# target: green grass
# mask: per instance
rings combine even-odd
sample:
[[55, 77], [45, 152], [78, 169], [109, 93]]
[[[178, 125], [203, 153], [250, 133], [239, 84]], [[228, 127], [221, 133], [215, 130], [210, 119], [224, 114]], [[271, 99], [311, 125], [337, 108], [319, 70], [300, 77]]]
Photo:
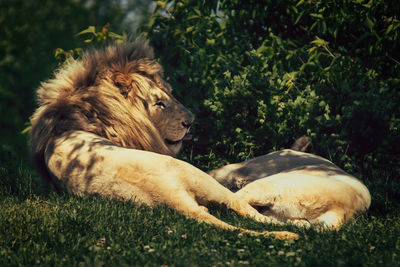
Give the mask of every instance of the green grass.
[[249, 219], [245, 219], [222, 207], [211, 211], [217, 216], [235, 225], [258, 230], [286, 229], [300, 233], [300, 241], [279, 241], [268, 238], [242, 235], [237, 232], [224, 231], [205, 224], [200, 224], [177, 213], [164, 206], [150, 208], [120, 201], [93, 197], [60, 196], [50, 192], [46, 192], [38, 176], [26, 164], [9, 160], [7, 164], [3, 161], [0, 170], [0, 266], [29, 266], [37, 264], [51, 266], [104, 266], [137, 265], [159, 266], [163, 265], [174, 266], [250, 265], [267, 266], [289, 265], [296, 266], [352, 266], [356, 265], [375, 266], [391, 266], [400, 265], [400, 222], [399, 181], [389, 174], [379, 178], [380, 172], [366, 181], [373, 197], [373, 204], [369, 212], [347, 224], [338, 231], [320, 233], [291, 226], [279, 227], [257, 223]]

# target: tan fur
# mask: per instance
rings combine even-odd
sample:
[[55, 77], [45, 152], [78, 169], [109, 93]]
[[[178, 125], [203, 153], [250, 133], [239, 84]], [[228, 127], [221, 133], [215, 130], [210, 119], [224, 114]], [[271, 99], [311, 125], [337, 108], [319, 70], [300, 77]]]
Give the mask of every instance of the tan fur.
[[251, 234], [273, 235], [279, 239], [298, 238], [298, 235], [284, 231], [258, 233], [230, 225], [209, 214], [203, 206], [211, 202], [223, 204], [242, 215], [262, 222], [279, 223], [276, 219], [262, 215], [246, 202], [217, 182], [210, 176], [191, 165], [172, 157], [177, 153], [188, 130], [194, 119], [194, 115], [173, 97], [170, 86], [161, 79], [162, 68], [154, 59], [152, 50], [145, 41], [140, 39], [131, 45], [111, 46], [103, 51], [94, 51], [84, 54], [83, 59], [68, 62], [56, 73], [54, 78], [42, 84], [37, 93], [39, 106], [31, 118], [32, 126], [30, 134], [33, 160], [44, 177], [55, 184], [57, 188], [78, 195], [97, 194], [108, 197], [134, 201], [151, 206], [165, 204], [189, 217], [226, 229], [237, 230]]
[[218, 181], [235, 192], [241, 198], [267, 215], [275, 218], [283, 222], [289, 222], [305, 226], [313, 226], [324, 229], [338, 228], [342, 224], [361, 212], [365, 212], [370, 206], [371, 198], [368, 189], [358, 180], [345, 172], [328, 160], [315, 155], [287, 149], [275, 152], [240, 163], [228, 165], [208, 173]]

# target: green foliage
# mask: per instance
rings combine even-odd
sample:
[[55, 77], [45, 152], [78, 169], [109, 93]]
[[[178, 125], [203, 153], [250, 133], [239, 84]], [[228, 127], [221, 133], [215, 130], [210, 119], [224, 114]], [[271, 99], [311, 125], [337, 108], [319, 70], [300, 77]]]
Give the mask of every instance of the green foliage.
[[192, 149], [193, 155], [204, 154], [210, 151], [229, 160], [241, 160], [287, 146], [296, 138], [302, 135], [312, 136], [318, 153], [330, 158], [353, 173], [361, 170], [370, 165], [399, 170], [400, 142], [400, 63], [400, 29], [398, 16], [400, 9], [395, 1], [209, 1], [206, 6], [197, 1], [187, 0], [183, 1], [158, 1], [156, 11], [150, 21], [147, 29], [165, 69], [166, 75], [179, 97], [197, 113], [198, 126], [194, 129], [198, 137]]
[[[87, 29], [83, 30], [76, 34], [78, 36], [85, 36], [89, 39], [84, 39], [84, 43], [89, 44], [89, 43], [95, 46], [99, 46], [103, 47], [107, 44], [111, 42], [122, 43], [127, 41], [127, 36], [125, 32], [122, 35], [109, 31], [110, 23], [108, 23], [102, 27], [102, 30], [97, 32], [95, 26], [89, 26]], [[55, 58], [60, 61], [63, 62], [70, 58], [75, 58], [79, 57], [82, 53], [83, 48], [76, 48], [68, 50], [65, 50], [61, 48], [57, 48], [55, 52]]]
[[127, 37], [125, 33], [121, 35], [117, 34], [113, 32], [109, 31], [110, 24], [108, 22], [102, 29], [100, 32], [96, 32], [95, 26], [90, 26], [86, 29], [78, 33], [77, 35], [89, 35], [91, 38], [85, 40], [84, 42], [86, 43], [90, 43], [94, 40], [98, 43], [105, 45], [106, 41], [111, 39], [116, 41], [116, 43], [121, 43], [126, 41]]

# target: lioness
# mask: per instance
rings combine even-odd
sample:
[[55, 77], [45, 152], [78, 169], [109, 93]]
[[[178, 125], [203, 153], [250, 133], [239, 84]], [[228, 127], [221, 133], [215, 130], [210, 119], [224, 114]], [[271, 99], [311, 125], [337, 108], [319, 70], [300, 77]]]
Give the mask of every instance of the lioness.
[[[371, 199], [369, 191], [363, 183], [347, 173], [328, 160], [315, 155], [290, 149], [286, 149], [255, 158], [241, 163], [231, 164], [209, 172], [209, 174], [222, 184], [233, 191], [237, 191], [236, 195], [244, 200], [264, 214], [275, 218], [284, 222], [288, 222], [308, 227], [313, 226], [319, 229], [336, 229], [359, 213], [366, 211], [370, 207]], [[293, 148], [305, 148], [310, 146], [307, 142], [305, 146], [297, 143]]]
[[[229, 208], [246, 217], [250, 217], [260, 222], [279, 223], [276, 219], [262, 215], [245, 201], [221, 185], [210, 176], [193, 166], [174, 157], [178, 152], [184, 140], [190, 138], [187, 133], [194, 119], [194, 115], [173, 97], [171, 87], [161, 78], [162, 68], [154, 59], [153, 52], [147, 41], [139, 39], [128, 45], [112, 45], [105, 49], [86, 52], [80, 60], [70, 60], [57, 71], [54, 78], [42, 83], [37, 93], [39, 106], [31, 118], [30, 140], [33, 160], [44, 178], [54, 183], [59, 190], [65, 190], [75, 195], [97, 194], [108, 197], [134, 201], [151, 206], [165, 204], [191, 218], [223, 228], [256, 234], [252, 231], [235, 227], [224, 222], [209, 214], [203, 206], [210, 202], [224, 204]], [[297, 234], [284, 231], [257, 233], [259, 234], [272, 235], [279, 239], [299, 238]]]

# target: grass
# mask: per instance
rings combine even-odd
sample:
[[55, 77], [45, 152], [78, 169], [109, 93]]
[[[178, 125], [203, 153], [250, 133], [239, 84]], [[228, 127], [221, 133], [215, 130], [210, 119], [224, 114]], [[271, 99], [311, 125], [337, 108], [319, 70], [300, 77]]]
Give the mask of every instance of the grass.
[[0, 177], [0, 266], [29, 266], [34, 265], [57, 266], [122, 266], [126, 265], [169, 266], [218, 266], [222, 265], [291, 266], [400, 266], [400, 183], [394, 175], [370, 177], [366, 182], [372, 193], [373, 204], [369, 212], [345, 225], [340, 230], [320, 233], [291, 226], [279, 227], [257, 223], [249, 219], [245, 219], [222, 207], [211, 211], [217, 216], [233, 224], [257, 230], [285, 229], [300, 233], [301, 239], [296, 241], [279, 241], [268, 238], [243, 235], [236, 232], [225, 231], [188, 219], [164, 206], [152, 208], [94, 196], [90, 197], [61, 196], [45, 191], [42, 182], [34, 171], [24, 163], [11, 158], [1, 160]]

